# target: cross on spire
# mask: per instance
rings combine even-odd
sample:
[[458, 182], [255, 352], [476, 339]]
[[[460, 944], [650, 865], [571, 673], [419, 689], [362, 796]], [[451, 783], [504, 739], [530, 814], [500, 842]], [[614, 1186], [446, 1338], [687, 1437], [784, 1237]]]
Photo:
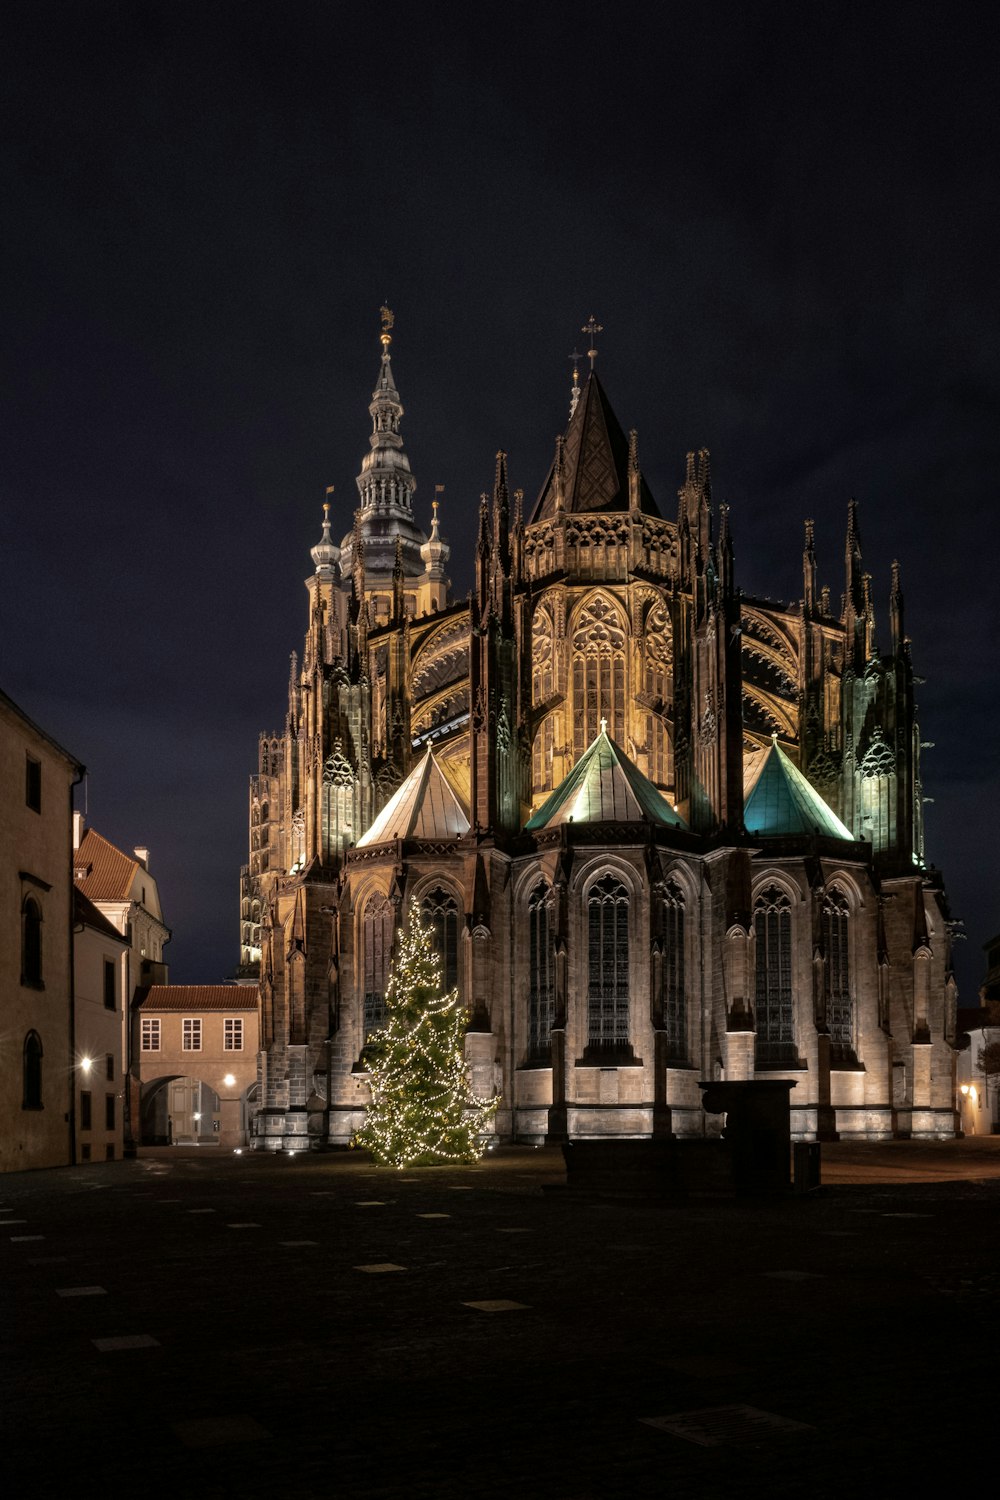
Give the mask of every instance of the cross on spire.
[[587, 324], [583, 325], [582, 331], [588, 334], [590, 338], [591, 347], [588, 349], [587, 354], [590, 360], [591, 369], [593, 372], [598, 351], [594, 344], [595, 339], [597, 334], [603, 331], [603, 326], [596, 322], [593, 314], [591, 314]]

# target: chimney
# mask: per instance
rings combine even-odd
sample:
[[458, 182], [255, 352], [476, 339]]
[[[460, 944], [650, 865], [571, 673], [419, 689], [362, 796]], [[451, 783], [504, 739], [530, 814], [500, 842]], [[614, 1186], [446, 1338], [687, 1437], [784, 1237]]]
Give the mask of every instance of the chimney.
[[148, 871], [148, 848], [142, 846], [134, 847], [134, 853], [137, 859], [144, 869]]
[[78, 811], [73, 811], [73, 850], [78, 850], [81, 844], [85, 829], [85, 821], [84, 814]]

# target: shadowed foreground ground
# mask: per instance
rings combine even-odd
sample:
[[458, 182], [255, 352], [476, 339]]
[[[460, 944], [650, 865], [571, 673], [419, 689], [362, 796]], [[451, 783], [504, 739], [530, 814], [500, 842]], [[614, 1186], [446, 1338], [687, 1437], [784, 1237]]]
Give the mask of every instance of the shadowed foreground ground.
[[[825, 1147], [822, 1194], [774, 1203], [694, 1199], [684, 1206], [580, 1200], [542, 1190], [564, 1176], [557, 1151], [506, 1148], [476, 1167], [389, 1173], [352, 1154], [281, 1159], [161, 1150], [130, 1162], [0, 1178], [2, 1286], [3, 1467], [13, 1494], [224, 1496], [495, 1497], [595, 1500], [608, 1496], [868, 1496], [926, 1478], [976, 1448], [969, 1412], [992, 1391], [1000, 1275], [1000, 1139], [950, 1144]], [[640, 1419], [678, 1418], [668, 1431]], [[689, 1440], [711, 1432], [717, 1447]]]

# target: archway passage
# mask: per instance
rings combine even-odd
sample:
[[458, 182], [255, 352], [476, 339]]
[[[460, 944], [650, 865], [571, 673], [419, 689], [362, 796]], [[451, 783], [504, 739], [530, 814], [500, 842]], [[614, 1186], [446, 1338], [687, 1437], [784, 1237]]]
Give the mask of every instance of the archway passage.
[[222, 1108], [219, 1096], [206, 1082], [187, 1076], [175, 1076], [143, 1083], [141, 1101], [141, 1137], [143, 1145], [185, 1145], [216, 1146], [220, 1144], [222, 1128]]

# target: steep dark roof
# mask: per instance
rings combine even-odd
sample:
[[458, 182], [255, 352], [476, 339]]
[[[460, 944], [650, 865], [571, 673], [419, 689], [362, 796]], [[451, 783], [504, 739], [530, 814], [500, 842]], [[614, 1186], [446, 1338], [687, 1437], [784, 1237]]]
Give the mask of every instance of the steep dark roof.
[[[593, 370], [588, 377], [576, 409], [566, 430], [564, 452], [564, 493], [566, 513], [627, 512], [629, 503], [628, 470], [628, 442], [596, 374]], [[555, 477], [553, 464], [530, 521], [546, 519], [555, 514]], [[659, 517], [660, 513], [645, 481], [640, 474], [640, 508], [643, 513]]]

